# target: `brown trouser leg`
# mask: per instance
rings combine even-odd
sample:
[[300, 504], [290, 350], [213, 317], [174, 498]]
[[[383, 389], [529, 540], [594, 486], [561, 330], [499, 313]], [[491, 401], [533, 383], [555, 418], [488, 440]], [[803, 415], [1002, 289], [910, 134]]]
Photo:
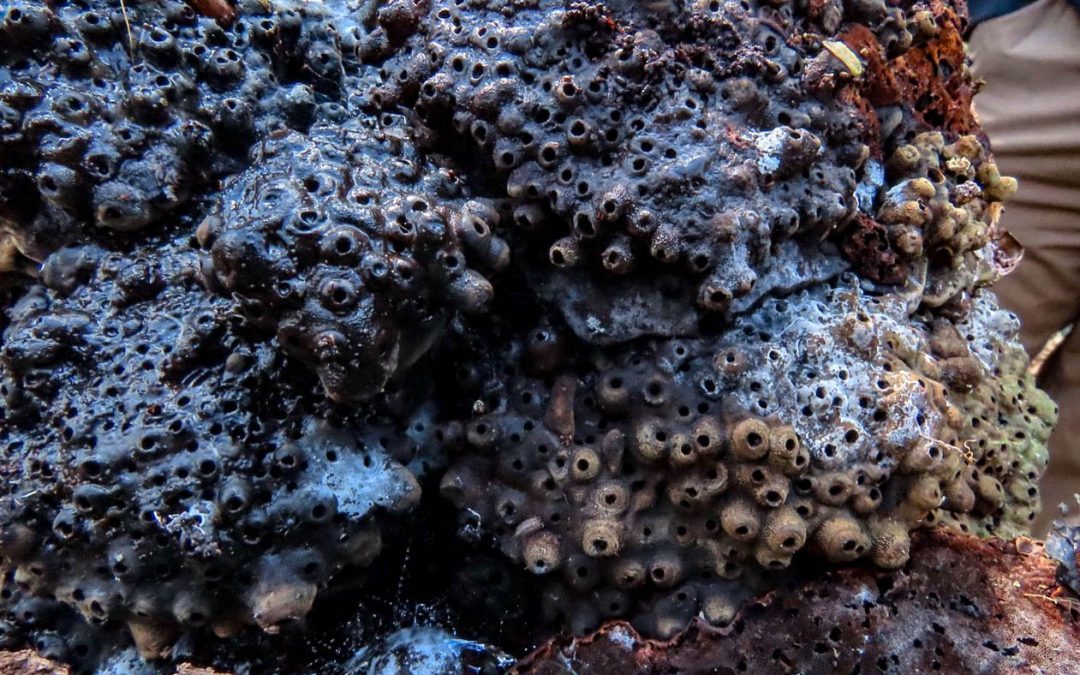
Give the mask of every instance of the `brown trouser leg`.
[[[1002, 222], [1024, 245], [1027, 251], [1018, 268], [995, 287], [1003, 305], [1021, 316], [1023, 343], [1033, 357], [1054, 333], [1080, 319], [1080, 13], [1063, 0], [1041, 0], [1018, 11], [983, 23], [974, 30], [968, 43], [974, 71], [987, 85], [974, 104], [1002, 173], [1016, 177], [1021, 185], [1016, 197], [1006, 204]], [[1072, 333], [1041, 372], [1040, 384], [1060, 406], [1060, 422], [1050, 440], [1050, 463], [1041, 484], [1044, 511], [1032, 530], [1038, 535], [1044, 535], [1051, 519], [1059, 516], [1058, 504], [1066, 502], [1077, 512], [1073, 494], [1080, 491], [1080, 328]]]

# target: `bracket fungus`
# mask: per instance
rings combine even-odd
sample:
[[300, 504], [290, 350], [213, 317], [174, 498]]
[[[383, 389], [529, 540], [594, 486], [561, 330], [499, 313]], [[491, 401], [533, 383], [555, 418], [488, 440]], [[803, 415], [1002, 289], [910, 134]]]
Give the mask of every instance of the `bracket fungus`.
[[[1057, 410], [1029, 376], [1015, 317], [998, 305], [990, 286], [1018, 260], [1018, 247], [997, 221], [1017, 181], [1000, 173], [969, 106], [974, 87], [962, 53], [963, 2], [745, 0], [390, 0], [383, 2], [276, 0], [11, 0], [0, 7], [0, 649], [31, 647], [82, 672], [135, 650], [146, 661], [219, 658], [231, 648], [252, 658], [291, 650], [283, 636], [305, 634], [336, 597], [385, 572], [384, 542], [454, 565], [470, 582], [440, 597], [447, 608], [489, 583], [493, 606], [515, 592], [548, 623], [528, 640], [625, 619], [644, 637], [673, 637], [693, 619], [728, 626], [746, 600], [809, 569], [862, 565], [905, 570], [917, 531], [942, 527], [1009, 539], [1023, 532], [1039, 507], [1038, 484]], [[455, 522], [488, 563], [473, 568], [442, 550]], [[364, 653], [371, 662], [397, 662], [401, 641], [378, 636], [396, 655]], [[460, 645], [444, 654], [484, 652]]]

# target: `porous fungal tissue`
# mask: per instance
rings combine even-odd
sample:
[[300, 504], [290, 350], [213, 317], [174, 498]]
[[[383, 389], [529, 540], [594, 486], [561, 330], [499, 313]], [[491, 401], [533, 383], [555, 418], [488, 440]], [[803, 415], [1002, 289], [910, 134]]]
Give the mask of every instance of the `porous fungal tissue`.
[[958, 2], [747, 0], [238, 0], [221, 4], [175, 0], [10, 0], [0, 4], [0, 286], [0, 649], [29, 646], [82, 672], [133, 646], [145, 661], [204, 655], [265, 633], [302, 634], [321, 602], [378, 570], [385, 537], [424, 538], [449, 521], [415, 516], [418, 506], [456, 514], [467, 545], [497, 552], [524, 576], [547, 631], [591, 631], [608, 619], [627, 619], [643, 636], [672, 637], [694, 617], [725, 625], [746, 599], [781, 582], [793, 567], [857, 562], [893, 570], [907, 563], [912, 530], [939, 527], [1010, 538], [1024, 532], [1040, 507], [1037, 486], [1058, 409], [1033, 383], [1013, 315], [999, 307], [990, 286], [1016, 259], [997, 218], [1016, 181], [1000, 174], [970, 110], [972, 83], [957, 46], [964, 21]]

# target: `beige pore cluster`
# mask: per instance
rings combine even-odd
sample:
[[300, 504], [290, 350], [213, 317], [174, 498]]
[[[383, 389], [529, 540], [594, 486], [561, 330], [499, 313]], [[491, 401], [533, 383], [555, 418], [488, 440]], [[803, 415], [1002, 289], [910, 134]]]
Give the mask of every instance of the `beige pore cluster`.
[[[908, 317], [904, 298], [866, 293], [850, 275], [831, 286], [767, 301], [716, 339], [654, 341], [630, 350], [598, 351], [546, 384], [527, 377], [508, 381], [501, 407], [447, 430], [461, 456], [443, 479], [441, 492], [495, 534], [501, 549], [550, 582], [545, 598], [549, 611], [583, 631], [608, 618], [630, 618], [642, 632], [668, 637], [699, 613], [714, 624], [730, 620], [741, 599], [769, 574], [788, 567], [801, 555], [841, 564], [863, 558], [882, 568], [896, 568], [908, 561], [909, 531], [944, 520], [979, 532], [1013, 536], [1024, 531], [1038, 506], [1036, 480], [1045, 462], [1045, 446], [1057, 409], [1035, 386], [1015, 337], [1016, 321], [985, 292], [976, 296], [971, 321], [955, 325], [923, 313]], [[533, 371], [528, 351], [515, 369]]]

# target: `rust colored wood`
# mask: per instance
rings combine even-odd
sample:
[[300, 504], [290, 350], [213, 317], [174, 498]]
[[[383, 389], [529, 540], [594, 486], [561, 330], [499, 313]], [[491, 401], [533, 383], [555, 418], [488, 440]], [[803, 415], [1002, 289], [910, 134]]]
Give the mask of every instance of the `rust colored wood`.
[[856, 91], [873, 107], [901, 105], [914, 111], [916, 117], [928, 127], [959, 134], [980, 133], [971, 105], [975, 91], [965, 74], [965, 54], [962, 34], [966, 21], [954, 9], [955, 5], [937, 1], [930, 4], [930, 10], [939, 27], [937, 35], [926, 43], [914, 47], [898, 57], [890, 59], [871, 31], [859, 24], [838, 37], [864, 60], [866, 71], [863, 81], [868, 85]]
[[0, 675], [68, 675], [69, 671], [67, 667], [56, 664], [35, 654], [30, 649], [21, 651], [9, 652], [0, 651]]
[[230, 23], [237, 12], [229, 0], [186, 0], [198, 13], [226, 24]]
[[[39, 656], [29, 649], [11, 652], [0, 651], [0, 675], [69, 675], [70, 671], [67, 667]], [[176, 669], [176, 675], [228, 675], [215, 670], [181, 663]]]
[[[972, 102], [975, 90], [966, 74], [965, 53], [962, 34], [966, 24], [966, 6], [934, 0], [928, 6], [938, 28], [933, 38], [890, 60], [876, 36], [864, 25], [856, 25], [837, 37], [863, 61], [865, 72], [857, 86], [845, 88], [840, 95], [863, 112], [863, 125], [872, 132], [868, 136], [872, 155], [880, 158], [885, 150], [878, 145], [882, 121], [878, 116], [878, 110], [894, 106], [902, 108], [911, 113], [903, 117], [921, 125], [911, 131], [941, 130], [959, 135], [970, 134], [984, 136], [973, 113]], [[844, 240], [843, 249], [849, 260], [857, 261], [860, 272], [882, 283], [900, 284], [908, 271], [884, 238], [885, 228], [863, 215], [853, 225], [855, 235]]]

